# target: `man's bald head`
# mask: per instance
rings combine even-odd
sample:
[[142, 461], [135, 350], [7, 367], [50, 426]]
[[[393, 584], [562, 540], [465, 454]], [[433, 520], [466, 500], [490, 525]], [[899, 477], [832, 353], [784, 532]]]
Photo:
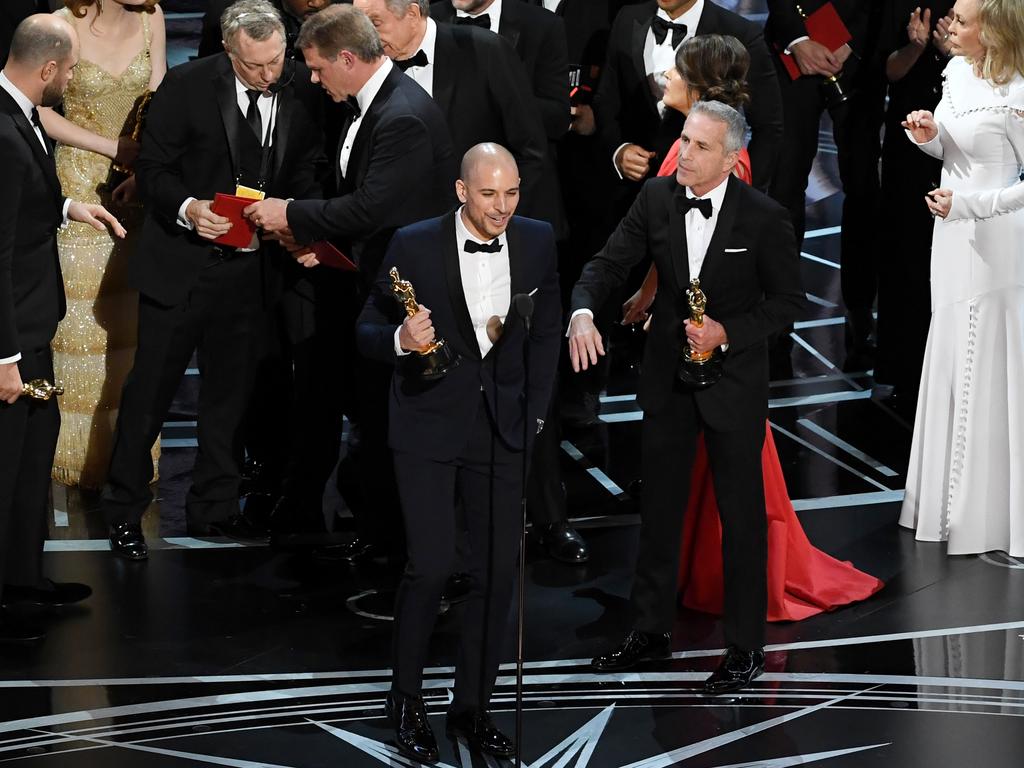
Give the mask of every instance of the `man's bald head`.
[[487, 142], [472, 146], [463, 157], [460, 172], [460, 178], [467, 183], [471, 183], [476, 176], [481, 173], [488, 174], [495, 165], [500, 165], [512, 171], [514, 176], [518, 176], [518, 167], [514, 157], [507, 149], [495, 143]]
[[482, 240], [491, 240], [505, 231], [518, 204], [520, 180], [518, 168], [515, 159], [504, 147], [493, 143], [483, 143], [473, 147], [464, 155], [459, 178], [456, 182], [456, 194], [463, 204], [462, 215], [463, 221], [472, 235]]
[[8, 65], [27, 70], [40, 68], [48, 62], [64, 63], [73, 54], [75, 35], [73, 28], [64, 20], [52, 14], [35, 14], [25, 19], [18, 25], [11, 42]]

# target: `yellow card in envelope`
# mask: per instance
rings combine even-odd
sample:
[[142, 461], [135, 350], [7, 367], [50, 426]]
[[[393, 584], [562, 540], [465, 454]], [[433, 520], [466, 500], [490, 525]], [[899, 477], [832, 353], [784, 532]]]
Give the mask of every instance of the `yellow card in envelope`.
[[242, 185], [238, 184], [236, 187], [235, 196], [238, 197], [250, 199], [257, 201], [262, 201], [265, 197], [265, 193], [260, 190]]

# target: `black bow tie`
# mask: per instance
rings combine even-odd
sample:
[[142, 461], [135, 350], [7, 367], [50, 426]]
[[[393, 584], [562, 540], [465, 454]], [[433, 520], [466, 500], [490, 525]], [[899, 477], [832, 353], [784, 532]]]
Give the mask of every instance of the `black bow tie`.
[[674, 49], [686, 36], [687, 32], [687, 28], [685, 24], [678, 24], [670, 22], [659, 16], [652, 17], [650, 28], [654, 35], [656, 43], [659, 45], [663, 44], [668, 33], [672, 32], [671, 44]]
[[492, 29], [490, 15], [486, 13], [475, 17], [465, 16], [457, 16], [455, 20], [456, 24], [465, 25], [470, 25], [489, 30]]
[[41, 122], [37, 108], [33, 106], [30, 115], [31, 123], [37, 128], [41, 131], [43, 130]]
[[469, 254], [482, 252], [487, 253], [499, 253], [502, 249], [502, 243], [496, 238], [489, 243], [480, 243], [467, 239], [464, 244], [464, 251]]
[[355, 96], [349, 96], [343, 103], [346, 108], [351, 112], [353, 120], [358, 119], [361, 115], [361, 109]]
[[708, 198], [693, 198], [686, 196], [680, 196], [678, 199], [678, 208], [680, 213], [684, 215], [691, 210], [696, 209], [702, 214], [705, 219], [710, 219], [712, 215], [713, 211], [712, 201]]
[[429, 62], [426, 54], [423, 50], [419, 50], [413, 57], [402, 60], [395, 60], [395, 64], [401, 71], [405, 72], [411, 67], [422, 67], [427, 66]]

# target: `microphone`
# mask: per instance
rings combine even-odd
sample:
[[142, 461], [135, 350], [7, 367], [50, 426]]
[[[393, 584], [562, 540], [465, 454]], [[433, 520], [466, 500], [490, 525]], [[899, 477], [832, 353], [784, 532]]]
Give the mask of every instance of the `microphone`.
[[286, 58], [283, 66], [282, 73], [279, 79], [268, 86], [268, 92], [274, 95], [278, 94], [291, 84], [294, 79], [296, 66], [294, 59]]
[[511, 297], [511, 305], [512, 309], [523, 321], [528, 333], [530, 329], [532, 314], [534, 310], [534, 301], [532, 295], [521, 293]]

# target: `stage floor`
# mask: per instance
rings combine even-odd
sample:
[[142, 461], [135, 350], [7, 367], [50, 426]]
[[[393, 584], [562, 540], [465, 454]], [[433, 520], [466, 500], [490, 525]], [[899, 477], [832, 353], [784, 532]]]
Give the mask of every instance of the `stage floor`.
[[[769, 626], [767, 673], [738, 698], [704, 698], [699, 688], [723, 648], [718, 619], [681, 609], [673, 637], [674, 657], [622, 675], [594, 675], [587, 662], [619, 639], [628, 626], [627, 603], [636, 544], [640, 414], [635, 401], [636, 334], [617, 334], [612, 376], [597, 426], [564, 434], [562, 463], [571, 514], [591, 548], [591, 561], [578, 568], [557, 564], [532, 545], [528, 551], [523, 759], [532, 768], [774, 768], [819, 763], [837, 768], [941, 768], [1016, 764], [1024, 750], [1024, 653], [1024, 564], [998, 553], [977, 557], [947, 557], [942, 544], [920, 543], [897, 525], [911, 426], [886, 400], [868, 371], [844, 372], [838, 261], [840, 200], [834, 152], [826, 126], [809, 193], [809, 219], [802, 266], [811, 312], [794, 328], [791, 370], [777, 368], [768, 412], [788, 487], [804, 529], [814, 545], [886, 581], [886, 587], [868, 601], [803, 621]], [[39, 647], [0, 650], [0, 761], [35, 768], [88, 768], [216, 766], [312, 768], [415, 764], [397, 755], [381, 710], [389, 681], [390, 622], [386, 618], [388, 573], [380, 562], [355, 569], [298, 554], [186, 536], [182, 506], [195, 449], [195, 418], [191, 404], [198, 378], [192, 370], [164, 431], [159, 496], [143, 522], [152, 550], [148, 563], [128, 563], [111, 556], [94, 498], [56, 487], [45, 565], [49, 577], [90, 583], [95, 595], [77, 607], [40, 614], [49, 636]], [[461, 608], [455, 604], [440, 617], [431, 650], [427, 702], [445, 766], [495, 766], [442, 738]], [[497, 724], [514, 733], [514, 668], [504, 668], [494, 700]], [[195, 7], [179, 7], [186, 15], [171, 20], [173, 55], [184, 58], [195, 31]], [[764, 0], [726, 4], [763, 19]], [[341, 502], [329, 493], [324, 507], [333, 517]]]

